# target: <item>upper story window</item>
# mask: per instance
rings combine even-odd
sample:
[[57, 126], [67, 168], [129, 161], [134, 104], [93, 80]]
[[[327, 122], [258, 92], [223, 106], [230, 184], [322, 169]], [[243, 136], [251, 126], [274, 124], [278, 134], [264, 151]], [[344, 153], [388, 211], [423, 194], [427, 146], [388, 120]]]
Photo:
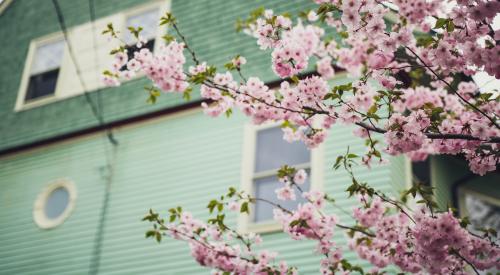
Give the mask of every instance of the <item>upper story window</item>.
[[[114, 57], [109, 54], [110, 50], [121, 45], [121, 41], [115, 40], [109, 41], [108, 37], [101, 35], [101, 31], [110, 23], [122, 34], [121, 38], [129, 47], [130, 56], [136, 50], [137, 40], [127, 29], [128, 25], [135, 28], [142, 27], [140, 35], [146, 44], [141, 46], [148, 48], [152, 51], [166, 29], [161, 30], [158, 24], [160, 16], [169, 9], [169, 1], [154, 1], [112, 14], [103, 18], [67, 29], [67, 44], [64, 40], [62, 32], [56, 33], [33, 39], [30, 44], [19, 88], [18, 96], [14, 110], [19, 111], [39, 106], [99, 89], [105, 86], [101, 79], [101, 74], [113, 61]], [[66, 45], [72, 45], [75, 61], [68, 53]]]
[[37, 46], [34, 54], [30, 72], [30, 76], [28, 81], [28, 85], [24, 100], [27, 101], [36, 99], [47, 96], [53, 95], [55, 92], [64, 50], [64, 40], [57, 40], [55, 41]]
[[[274, 127], [270, 125], [265, 126], [248, 126], [245, 133], [245, 150], [243, 158], [242, 171], [242, 189], [255, 197], [264, 199], [278, 204], [287, 209], [292, 210], [296, 209], [298, 204], [306, 202], [298, 190], [294, 188], [296, 192], [296, 200], [283, 201], [278, 199], [275, 190], [284, 185], [278, 181], [277, 172], [283, 165], [293, 166], [298, 169], [305, 169], [308, 174], [308, 178], [305, 184], [300, 187], [305, 191], [312, 189], [319, 189], [322, 178], [321, 151], [321, 147], [310, 151], [303, 142], [297, 142], [289, 143], [283, 139], [283, 133], [280, 127]], [[239, 223], [240, 230], [244, 231], [261, 232], [265, 232], [274, 231], [280, 229], [280, 225], [273, 220], [273, 205], [262, 201], [257, 201], [253, 206], [250, 212], [250, 215], [242, 214]]]
[[[158, 33], [159, 9], [150, 9], [145, 11], [127, 16], [126, 21], [126, 27], [132, 27], [136, 29], [141, 28], [140, 37], [147, 43], [141, 46], [147, 48], [151, 51], [154, 51], [155, 39]], [[134, 58], [133, 54], [137, 49], [137, 40], [130, 31], [126, 30], [125, 33], [124, 40], [128, 47], [128, 55], [129, 59]]]

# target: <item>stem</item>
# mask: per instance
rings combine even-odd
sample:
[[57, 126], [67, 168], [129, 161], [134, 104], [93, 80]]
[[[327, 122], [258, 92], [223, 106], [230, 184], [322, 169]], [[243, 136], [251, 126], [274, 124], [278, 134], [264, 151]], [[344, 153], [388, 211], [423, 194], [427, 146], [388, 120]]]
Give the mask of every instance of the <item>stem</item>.
[[[256, 198], [249, 198], [249, 200], [250, 202], [261, 201], [269, 204], [289, 214], [293, 214], [293, 212], [285, 208], [278, 204], [273, 202], [266, 199]], [[364, 230], [360, 228], [353, 227], [337, 223], [335, 225], [340, 228], [343, 229], [351, 230], [362, 233], [366, 235], [371, 237], [375, 237], [376, 236], [375, 234]], [[323, 214], [321, 213], [320, 213], [321, 215]]]
[[456, 256], [467, 263], [470, 267], [474, 270], [475, 274], [480, 275], [480, 274], [476, 267], [469, 261], [464, 257], [463, 256], [459, 254], [459, 252], [453, 249], [452, 251], [451, 249], [451, 254], [455, 255]]
[[200, 63], [196, 56], [195, 52], [190, 48], [185, 37], [182, 34], [178, 28], [176, 23], [172, 23], [172, 25], [177, 34], [181, 38], [185, 45], [185, 47], [189, 52], [191, 55], [193, 60], [196, 65], [199, 65]]

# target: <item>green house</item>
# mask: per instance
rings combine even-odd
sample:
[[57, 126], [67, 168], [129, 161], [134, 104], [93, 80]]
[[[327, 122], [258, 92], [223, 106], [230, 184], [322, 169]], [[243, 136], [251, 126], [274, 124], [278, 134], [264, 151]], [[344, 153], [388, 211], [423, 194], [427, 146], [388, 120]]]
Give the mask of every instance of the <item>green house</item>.
[[[231, 118], [210, 118], [202, 113], [200, 95], [196, 90], [189, 102], [178, 95], [163, 94], [154, 105], [146, 103], [147, 95], [143, 88], [150, 82], [141, 76], [113, 88], [104, 87], [99, 75], [112, 62], [108, 51], [115, 45], [100, 34], [111, 21], [127, 43], [126, 25], [143, 25], [151, 49], [158, 47], [166, 30], [158, 27], [156, 20], [166, 11], [174, 12], [180, 27], [201, 59], [220, 67], [238, 53], [250, 60], [245, 69], [246, 74], [259, 76], [271, 85], [277, 78], [271, 71], [269, 54], [258, 50], [253, 38], [234, 31], [234, 21], [259, 6], [292, 13], [314, 5], [309, 1], [243, 1], [206, 0], [192, 1], [171, 0], [153, 1], [127, 0], [57, 0], [57, 7], [51, 0], [0, 0], [0, 115], [2, 119], [0, 123], [0, 274], [208, 274], [209, 270], [198, 266], [190, 256], [186, 244], [166, 239], [161, 245], [143, 237], [150, 225], [140, 220], [150, 208], [166, 213], [167, 209], [180, 205], [198, 218], [208, 218], [207, 203], [233, 186], [270, 199], [274, 195], [276, 167], [286, 163], [307, 169], [311, 173], [307, 188], [325, 190], [336, 200], [337, 208], [330, 208], [347, 224], [352, 222], [347, 214], [357, 201], [347, 198], [345, 190], [351, 181], [346, 171], [331, 169], [336, 157], [345, 153], [348, 146], [352, 152], [364, 153], [363, 141], [353, 137], [351, 128], [340, 125], [332, 129], [327, 142], [311, 152], [301, 144], [288, 144], [283, 141], [277, 125], [254, 126], [242, 115], [236, 112]], [[413, 164], [402, 156], [386, 164], [356, 170], [358, 177], [378, 189], [396, 195], [411, 184], [412, 172], [437, 188], [437, 198], [443, 208], [450, 204], [475, 217], [475, 222], [499, 225], [499, 175], [494, 173], [483, 178], [472, 177], [459, 158], [432, 158], [427, 163]], [[272, 215], [269, 207], [257, 204], [249, 215], [230, 214], [228, 222], [241, 231], [263, 233], [265, 247], [279, 252], [279, 256], [300, 267], [300, 274], [318, 274], [319, 256], [312, 254], [314, 243], [290, 241], [270, 219]], [[336, 235], [339, 245], [348, 242], [339, 230]], [[348, 82], [347, 77], [339, 72], [336, 83]], [[347, 254], [354, 261], [355, 255]]]

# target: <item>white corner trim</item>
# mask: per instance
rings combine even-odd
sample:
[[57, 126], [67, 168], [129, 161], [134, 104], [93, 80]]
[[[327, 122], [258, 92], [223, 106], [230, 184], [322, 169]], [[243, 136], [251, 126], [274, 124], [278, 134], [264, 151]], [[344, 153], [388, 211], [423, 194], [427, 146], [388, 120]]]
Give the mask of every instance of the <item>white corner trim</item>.
[[[71, 181], [67, 179], [59, 179], [52, 182], [43, 189], [37, 197], [34, 204], [33, 211], [33, 218], [37, 226], [43, 229], [48, 229], [53, 228], [63, 223], [69, 216], [74, 209], [77, 197], [77, 192], [75, 184]], [[52, 219], [48, 218], [45, 213], [45, 206], [48, 199], [51, 193], [58, 188], [64, 188], [68, 191], [69, 197], [68, 204], [62, 214], [57, 217], [58, 218]]]
[[[259, 125], [254, 125], [251, 123], [247, 123], [244, 128], [244, 135], [241, 168], [241, 190], [249, 194], [254, 194], [253, 177], [255, 166], [256, 139], [258, 131], [274, 127], [278, 127], [280, 123], [267, 123]], [[238, 217], [238, 232], [243, 233], [268, 233], [278, 231], [282, 229], [281, 225], [276, 221], [272, 220], [267, 222], [253, 223], [254, 205], [249, 206], [250, 214], [240, 213]], [[311, 154], [310, 167], [311, 171], [310, 178], [311, 185], [310, 186], [311, 190], [317, 190], [322, 191], [324, 187], [323, 185], [324, 179], [324, 145], [320, 144], [318, 147], [311, 150]]]

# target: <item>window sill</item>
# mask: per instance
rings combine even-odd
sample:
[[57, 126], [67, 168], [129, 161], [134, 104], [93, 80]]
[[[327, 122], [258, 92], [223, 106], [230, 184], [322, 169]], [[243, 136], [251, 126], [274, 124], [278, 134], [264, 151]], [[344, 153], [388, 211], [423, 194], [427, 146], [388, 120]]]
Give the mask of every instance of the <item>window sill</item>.
[[264, 222], [256, 223], [249, 223], [244, 229], [245, 233], [251, 233], [249, 232], [258, 233], [272, 233], [282, 231], [282, 225], [277, 222], [273, 220], [273, 221]]
[[16, 112], [24, 111], [27, 110], [41, 106], [55, 102], [61, 100], [61, 98], [59, 98], [55, 95], [49, 95], [47, 96], [46, 96], [31, 100], [27, 102], [22, 103], [20, 106], [16, 106], [15, 111]]

